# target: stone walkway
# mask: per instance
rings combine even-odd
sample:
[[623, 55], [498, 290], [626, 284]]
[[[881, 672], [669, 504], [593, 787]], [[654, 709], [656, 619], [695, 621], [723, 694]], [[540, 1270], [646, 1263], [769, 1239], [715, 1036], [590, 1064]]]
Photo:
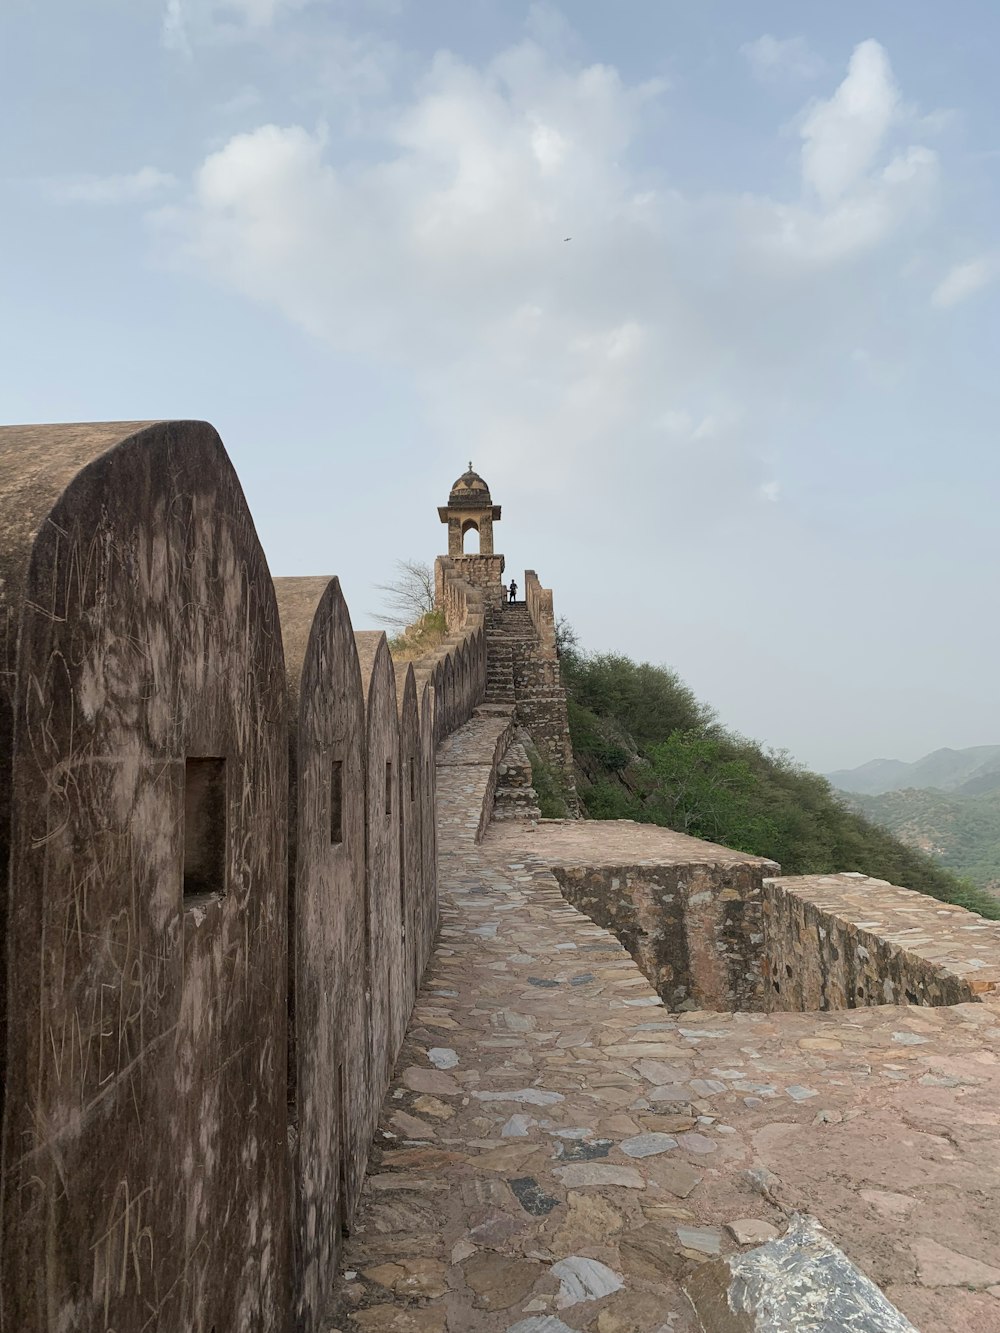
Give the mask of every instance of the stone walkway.
[[[474, 841], [494, 755], [506, 742], [505, 718], [476, 719], [443, 746], [438, 773], [441, 933], [385, 1105], [329, 1331], [381, 1333], [693, 1333], [699, 1327], [680, 1286], [695, 1264], [774, 1234], [794, 1211], [808, 1212], [924, 1333], [1000, 1333], [1000, 1154], [996, 1153], [1000, 1091], [1000, 1010], [991, 1004], [794, 1014], [668, 1013], [619, 942], [566, 903], [525, 826], [494, 826], [479, 845]], [[588, 822], [577, 827], [583, 856], [624, 831]]]

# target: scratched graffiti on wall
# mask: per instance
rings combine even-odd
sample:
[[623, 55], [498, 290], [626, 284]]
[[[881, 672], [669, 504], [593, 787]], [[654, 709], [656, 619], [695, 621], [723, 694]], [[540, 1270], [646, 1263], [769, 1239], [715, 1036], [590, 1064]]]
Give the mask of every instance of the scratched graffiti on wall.
[[486, 692], [485, 594], [454, 569], [438, 573], [452, 634], [439, 652], [396, 671], [382, 635], [355, 635], [336, 579], [277, 580], [278, 599], [238, 482], [216, 432], [203, 422], [0, 428], [0, 868], [11, 888], [2, 913], [0, 1052], [3, 1128], [0, 1179], [0, 1333], [83, 1332], [279, 1333], [318, 1329], [336, 1276], [341, 1234], [357, 1203], [376, 1119], [436, 929], [435, 744], [469, 717]]

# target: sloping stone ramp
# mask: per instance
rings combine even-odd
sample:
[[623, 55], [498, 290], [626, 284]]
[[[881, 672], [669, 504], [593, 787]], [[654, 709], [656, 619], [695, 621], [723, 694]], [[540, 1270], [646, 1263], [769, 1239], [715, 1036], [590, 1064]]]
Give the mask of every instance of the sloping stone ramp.
[[510, 824], [486, 831], [497, 764], [511, 742], [512, 720], [503, 708], [485, 708], [441, 746], [437, 777], [441, 931], [381, 1117], [329, 1333], [694, 1333], [702, 1327], [683, 1288], [703, 1264], [749, 1250], [785, 1230], [795, 1213], [814, 1213], [832, 1237], [924, 1333], [1000, 1333], [1000, 1170], [995, 1149], [1000, 1073], [987, 1038], [1000, 1035], [996, 1007], [881, 1008], [810, 1014], [669, 1013], [619, 942], [565, 902], [551, 872]]

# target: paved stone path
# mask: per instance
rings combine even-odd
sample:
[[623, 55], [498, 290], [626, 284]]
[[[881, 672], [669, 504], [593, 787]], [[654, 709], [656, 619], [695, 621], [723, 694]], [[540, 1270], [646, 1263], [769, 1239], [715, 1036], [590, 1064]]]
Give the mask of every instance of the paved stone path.
[[[438, 773], [441, 933], [381, 1117], [359, 1215], [346, 1249], [344, 1280], [327, 1328], [348, 1333], [564, 1333], [693, 1333], [698, 1326], [680, 1286], [695, 1263], [764, 1240], [796, 1210], [816, 1215], [833, 1238], [924, 1333], [1000, 1333], [1000, 1153], [996, 1152], [1000, 1093], [1000, 1010], [991, 1004], [794, 1014], [668, 1013], [618, 941], [566, 904], [527, 827], [493, 826], [479, 846], [474, 842], [493, 755], [507, 741], [504, 717], [477, 718], [443, 746]], [[573, 844], [600, 861], [602, 832], [615, 842], [623, 830], [584, 822]]]

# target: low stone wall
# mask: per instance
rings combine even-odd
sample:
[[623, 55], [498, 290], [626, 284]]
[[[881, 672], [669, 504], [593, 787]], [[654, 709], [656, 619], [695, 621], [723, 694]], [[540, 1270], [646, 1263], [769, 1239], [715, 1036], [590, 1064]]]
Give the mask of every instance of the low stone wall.
[[884, 1004], [950, 1005], [1000, 995], [1000, 924], [916, 892], [856, 873], [769, 879], [762, 885], [767, 1007], [778, 1010], [842, 1009]]
[[625, 946], [668, 1007], [678, 1009], [760, 1010], [763, 1006], [761, 890], [762, 877], [775, 868], [773, 864], [749, 858], [731, 863], [700, 861], [587, 866], [550, 864], [566, 899], [599, 925], [611, 930]]
[[[442, 742], [437, 751], [438, 780], [440, 784], [437, 822], [441, 837], [441, 849], [446, 855], [453, 852], [457, 843], [480, 842], [491, 822], [499, 765], [510, 745], [514, 732], [512, 710], [485, 704], [461, 731]], [[464, 809], [465, 802], [455, 796], [456, 791], [475, 792], [466, 821], [459, 827], [452, 823], [455, 811]]]

